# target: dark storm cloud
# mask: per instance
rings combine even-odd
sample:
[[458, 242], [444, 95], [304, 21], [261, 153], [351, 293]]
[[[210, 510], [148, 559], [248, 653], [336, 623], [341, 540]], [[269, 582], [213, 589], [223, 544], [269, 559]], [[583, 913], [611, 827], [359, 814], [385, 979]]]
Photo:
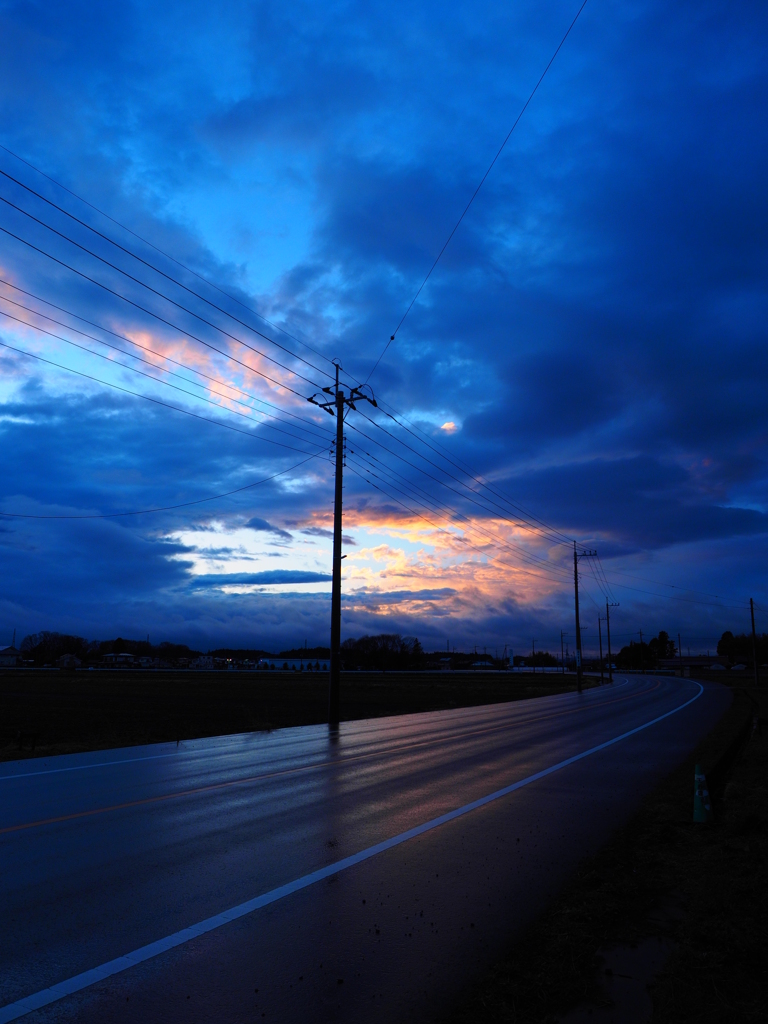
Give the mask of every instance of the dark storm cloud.
[[[301, 533], [310, 536], [333, 540], [333, 530], [320, 527], [308, 527], [301, 530]], [[342, 541], [345, 546], [355, 546], [357, 542], [352, 536], [343, 533]]]
[[241, 573], [204, 574], [193, 577], [192, 586], [196, 588], [217, 587], [236, 585], [280, 585], [330, 582], [331, 574], [293, 570], [268, 570], [254, 573]]
[[265, 532], [270, 533], [285, 539], [290, 540], [292, 536], [289, 532], [268, 522], [267, 520], [257, 517], [253, 517], [244, 524], [244, 528], [250, 529], [259, 532]]

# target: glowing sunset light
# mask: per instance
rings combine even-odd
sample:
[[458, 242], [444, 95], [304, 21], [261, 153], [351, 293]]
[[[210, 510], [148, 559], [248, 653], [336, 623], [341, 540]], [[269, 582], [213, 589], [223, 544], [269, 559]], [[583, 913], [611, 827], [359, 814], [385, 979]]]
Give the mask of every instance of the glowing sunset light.
[[440, 426], [440, 430], [447, 434], [452, 434], [456, 432], [458, 428], [454, 421], [447, 421]]

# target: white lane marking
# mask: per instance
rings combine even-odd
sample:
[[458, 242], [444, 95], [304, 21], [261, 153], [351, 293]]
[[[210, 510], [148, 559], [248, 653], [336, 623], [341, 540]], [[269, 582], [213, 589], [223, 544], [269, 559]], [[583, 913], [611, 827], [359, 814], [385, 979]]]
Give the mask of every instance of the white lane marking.
[[149, 755], [133, 758], [126, 758], [109, 761], [89, 763], [80, 765], [39, 770], [32, 772], [0, 775], [0, 781], [6, 781], [45, 775], [62, 773], [111, 766], [171, 757], [178, 757], [181, 751], [175, 751], [161, 754]]
[[697, 682], [699, 692], [686, 702], [646, 723], [496, 791], [357, 853], [326, 866], [261, 895], [99, 966], [0, 1008], [0, 1024], [5, 1024], [148, 960], [327, 878], [512, 793], [587, 757], [624, 740], [656, 724], [686, 708], [700, 697], [704, 688]]
[[[173, 757], [178, 757], [182, 754], [208, 754], [218, 751], [237, 754], [242, 751], [233, 750], [230, 744], [209, 747], [190, 747], [178, 748], [170, 752], [134, 757], [119, 758], [114, 760], [39, 770], [31, 772], [0, 774], [0, 782], [46, 775], [85, 770]], [[528, 710], [530, 701], [553, 700], [560, 697], [571, 697], [572, 693], [552, 695], [544, 698], [535, 698], [503, 703], [515, 705], [527, 705], [523, 710]], [[446, 709], [450, 712], [485, 710], [499, 705], [481, 705], [476, 708], [460, 709]], [[630, 680], [626, 679], [620, 686], [628, 684]], [[371, 727], [368, 731], [375, 731], [375, 727]], [[250, 734], [234, 734], [238, 735], [252, 735]], [[359, 730], [361, 734], [366, 730]], [[342, 723], [346, 725], [354, 723]], [[598, 691], [587, 691], [591, 693]]]

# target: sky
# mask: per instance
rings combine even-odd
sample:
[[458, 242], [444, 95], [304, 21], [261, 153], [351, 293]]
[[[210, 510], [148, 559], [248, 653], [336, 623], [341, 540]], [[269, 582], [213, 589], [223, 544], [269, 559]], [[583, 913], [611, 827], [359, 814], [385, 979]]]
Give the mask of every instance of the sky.
[[337, 359], [344, 388], [367, 383], [378, 407], [359, 401], [346, 420], [342, 639], [383, 632], [418, 636], [427, 649], [554, 650], [575, 642], [573, 550], [598, 552], [580, 559], [580, 607], [586, 652], [598, 647], [598, 620], [610, 601], [613, 647], [665, 629], [691, 651], [713, 650], [722, 630], [749, 630], [749, 597], [754, 597], [758, 632], [768, 631], [768, 191], [768, 12], [762, 4], [588, 1], [416, 301], [409, 305], [580, 8], [576, 2], [379, 3], [37, 3], [0, 1], [0, 403], [3, 467], [0, 486], [0, 644], [39, 630], [184, 642], [203, 650], [226, 645], [272, 649], [328, 643], [333, 510], [333, 420], [307, 400], [332, 384]]

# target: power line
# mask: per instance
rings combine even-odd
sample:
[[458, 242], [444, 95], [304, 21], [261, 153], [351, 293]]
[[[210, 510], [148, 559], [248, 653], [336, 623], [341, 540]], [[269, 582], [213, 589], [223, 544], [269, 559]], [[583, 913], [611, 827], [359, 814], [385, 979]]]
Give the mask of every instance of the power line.
[[[400, 438], [393, 434], [372, 418], [363, 413], [361, 414], [363, 418], [379, 429], [392, 439], [407, 449], [437, 470], [455, 481], [468, 490], [477, 495], [482, 497], [479, 492], [451, 473], [447, 472], [444, 468], [439, 466], [430, 459], [415, 449]], [[568, 543], [572, 543], [570, 540], [564, 541], [555, 536], [547, 535], [544, 531], [549, 529], [544, 524], [536, 525], [523, 521], [524, 522], [513, 522], [509, 520], [514, 525], [542, 535], [547, 539], [556, 544]], [[499, 504], [491, 499], [485, 499], [490, 500], [491, 504], [503, 512], [506, 511]], [[388, 415], [386, 411], [384, 415]]]
[[[123, 274], [131, 280], [141, 285], [160, 297], [165, 299], [184, 311], [189, 313], [215, 329], [219, 330], [227, 336], [237, 341], [253, 351], [269, 359], [271, 358], [243, 342], [211, 322], [171, 299], [169, 297], [129, 274], [121, 268], [105, 260], [100, 256], [51, 226], [10, 201], [1, 197], [0, 198], [8, 205], [22, 213], [37, 223], [68, 241], [93, 257], [99, 260], [117, 272]], [[209, 301], [175, 279], [168, 275], [126, 248], [80, 219], [76, 217], [68, 211], [49, 200], [16, 178], [4, 171], [0, 170], [0, 174], [4, 174], [7, 178], [59, 211], [69, 217], [77, 223], [90, 230], [100, 237], [114, 245], [122, 251], [131, 256], [163, 276], [170, 281], [183, 288], [199, 299], [206, 302], [214, 308], [226, 315], [230, 315], [224, 310]], [[290, 372], [297, 373], [295, 371], [276, 360], [271, 360], [277, 365]], [[275, 341], [262, 333], [263, 332], [254, 331], [260, 336], [271, 342]], [[248, 329], [252, 329], [250, 326], [237, 318], [233, 317], [236, 321]], [[305, 360], [302, 360], [319, 372], [326, 373], [313, 365]], [[302, 358], [298, 357], [283, 346], [277, 346], [297, 358]], [[310, 383], [309, 379], [299, 374], [302, 379], [306, 380]], [[380, 429], [384, 429], [380, 424], [376, 424]], [[119, 297], [125, 298], [123, 295]], [[371, 420], [372, 423], [376, 421]], [[412, 448], [410, 449], [415, 452]]]
[[[435, 439], [434, 446], [426, 435], [416, 424], [412, 424], [400, 413], [393, 415], [397, 411], [389, 404], [392, 414], [386, 410], [388, 404], [379, 399], [378, 407], [384, 414], [418, 441], [433, 451], [454, 467], [466, 473], [476, 482], [506, 503], [523, 517], [537, 523], [547, 531], [556, 542], [571, 545], [575, 539], [564, 534], [537, 517], [523, 506], [496, 490], [489, 484], [479, 478], [475, 472], [457, 457], [452, 455], [448, 449]], [[438, 448], [443, 450], [446, 454], [439, 453]], [[421, 434], [422, 438], [416, 436], [416, 431]]]
[[461, 223], [466, 215], [530, 103], [586, 5], [587, 0], [583, 1], [576, 14], [519, 113], [513, 124], [474, 191], [435, 259], [426, 275], [366, 379], [366, 385], [399, 331]]
[[[325, 375], [330, 375], [325, 371], [299, 356], [286, 347], [275, 341], [275, 339], [271, 338], [259, 331], [248, 324], [234, 316], [214, 303], [212, 302], [179, 281], [158, 268], [149, 262], [141, 257], [137, 255], [125, 246], [122, 245], [82, 220], [62, 207], [58, 205], [28, 186], [18, 179], [9, 174], [7, 172], [0, 170], [1, 173], [8, 179], [71, 219], [178, 286], [205, 303], [287, 353], [296, 359], [311, 367], [317, 371]], [[296, 371], [292, 368], [284, 365], [261, 351], [249, 345], [241, 339], [229, 333], [219, 326], [203, 318], [198, 314], [184, 306], [176, 302], [164, 293], [150, 287], [147, 283], [131, 275], [121, 268], [108, 261], [37, 217], [6, 199], [3, 200], [8, 205], [82, 250], [87, 253], [107, 266], [198, 319], [212, 328], [224, 334], [236, 342], [264, 358], [274, 362], [279, 367], [289, 372], [298, 376], [309, 383], [314, 383], [307, 378], [293, 370]], [[230, 359], [242, 366], [247, 370], [250, 370], [252, 372], [287, 390], [298, 396], [298, 393], [286, 385], [285, 385], [280, 381], [277, 381], [265, 374], [262, 373], [234, 358], [232, 355], [215, 348], [206, 342], [203, 341], [195, 336], [190, 334], [188, 332], [184, 331], [176, 325], [164, 319], [151, 311], [148, 310], [124, 296], [117, 293], [117, 292], [114, 292], [112, 289], [107, 288], [101, 283], [85, 275], [83, 273], [73, 268], [73, 267], [70, 267], [62, 261], [44, 251], [38, 248], [22, 238], [5, 229], [3, 229], [7, 234], [42, 254], [48, 256], [50, 258], [98, 286], [104, 288], [116, 296], [124, 301], [128, 302], [161, 322], [165, 323], [175, 330], [177, 330], [193, 340], [197, 341], [219, 354]], [[503, 149], [531, 99], [538, 88], [560, 49], [574, 25], [587, 1], [585, 0], [580, 9], [579, 10], [571, 25], [562, 40], [558, 48], [550, 61], [429, 272], [421, 287], [423, 287], [434, 269], [441, 256], [462, 220], [482, 185], [500, 154]], [[1, 147], [17, 159], [25, 163], [99, 213], [133, 235], [195, 276], [212, 286], [222, 293], [245, 308], [248, 309], [261, 319], [264, 319], [265, 322], [270, 323], [254, 310], [247, 306], [237, 299], [234, 296], [229, 295], [221, 289], [214, 285], [211, 282], [207, 282], [203, 276], [196, 273], [167, 253], [163, 253], [163, 251], [159, 249], [151, 243], [142, 238], [130, 229], [114, 220], [114, 218], [111, 218], [107, 214], [103, 214], [99, 209], [80, 197], [33, 166], [35, 166], [19, 157], [6, 147]], [[602, 563], [598, 559], [598, 564], [593, 565], [591, 573], [600, 588], [609, 597], [610, 585], [607, 579], [606, 571], [612, 575], [618, 574], [628, 578], [634, 578], [639, 580], [647, 579], [647, 582], [653, 583], [654, 584], [672, 589], [680, 589], [689, 593], [704, 593], [704, 592], [700, 592], [700, 591], [696, 591], [696, 590], [692, 590], [691, 588], [683, 588], [683, 587], [678, 587], [678, 586], [641, 577], [634, 577], [631, 574], [623, 573], [620, 570], [607, 570], [603, 568]], [[497, 494], [499, 497], [502, 497], [502, 500], [507, 501], [518, 511], [524, 516], [526, 515], [540, 523], [541, 525], [547, 532], [550, 532], [550, 537], [548, 538], [560, 544], [561, 541], [551, 535], [552, 533], [559, 534], [559, 537], [567, 540], [566, 536], [543, 523], [543, 521], [536, 519], [536, 517], [534, 516], [531, 513], [528, 513], [519, 506], [517, 506], [509, 499], [497, 493], [486, 483], [477, 479], [477, 477], [473, 474], [470, 477], [481, 486]], [[445, 470], [440, 467], [408, 445], [405, 445], [405, 442], [404, 442], [395, 435], [388, 431], [380, 424], [375, 421], [369, 419], [369, 421], [374, 424], [382, 430], [391, 438], [399, 443], [402, 444], [418, 456], [416, 456], [433, 465], [435, 469], [437, 469], [439, 472], [445, 473]], [[190, 372], [196, 373], [216, 383], [216, 378], [211, 378], [201, 372], [185, 366], [185, 364], [178, 363], [178, 361], [172, 359], [169, 357], [153, 352], [153, 350], [147, 350], [158, 355], [158, 357], [186, 367]], [[318, 350], [314, 349], [297, 338], [294, 338], [292, 335], [290, 335], [285, 330], [276, 326], [276, 325], [273, 325], [276, 329], [281, 330], [282, 333], [284, 333], [287, 337], [292, 337], [299, 344], [302, 344], [302, 345], [306, 345], [307, 348], [319, 355], [326, 360], [328, 358]], [[473, 488], [470, 487], [464, 481], [452, 476], [452, 474], [446, 474], [468, 490], [476, 494], [480, 493]], [[410, 430], [403, 426], [397, 419], [385, 410], [383, 412], [403, 429], [406, 429], [408, 433], [412, 434], [415, 438], [415, 434]], [[532, 530], [532, 532], [541, 532], [539, 528], [530, 526], [530, 524], [527, 523], [514, 523], [513, 525]], [[414, 298], [413, 302], [411, 304], [408, 309], [406, 311], [395, 333], [395, 335], [399, 329], [399, 327], [402, 325], [411, 307], [418, 297], [421, 288], [419, 290]], [[226, 387], [227, 388], [236, 390], [236, 391], [240, 391], [241, 394], [246, 394], [246, 393], [237, 388], [225, 382], [219, 382], [221, 386]], [[165, 381], [162, 381], [150, 375], [145, 375], [145, 376], [149, 376], [151, 379], [163, 384], [174, 387], [174, 385], [170, 385]], [[433, 445], [422, 440], [419, 442], [437, 453]], [[272, 405], [272, 403], [268, 403], [254, 396], [247, 396], [258, 402], [261, 402], [262, 404], [266, 404], [266, 405]], [[75, 346], [93, 355], [97, 355], [98, 356], [100, 355], [82, 346]], [[629, 587], [622, 587], [629, 590], [634, 590], [639, 593], [651, 593], [649, 592]], [[131, 370], [132, 372], [141, 372], [132, 367], [128, 367], [119, 363], [117, 365], [123, 366], [125, 369]], [[530, 558], [542, 564], [547, 564], [541, 559], [538, 559], [533, 555], [530, 555]], [[103, 345], [109, 345], [101, 339], [90, 338], [99, 344], [103, 344]], [[454, 460], [449, 458], [445, 460], [459, 468], [458, 464]], [[145, 347], [133, 342], [131, 339], [126, 339], [129, 343], [138, 347], [145, 348]], [[161, 370], [162, 373], [174, 373], [163, 368], [160, 367], [155, 367], [156, 369]], [[129, 356], [129, 358], [137, 358], [138, 359], [142, 358], [135, 355], [123, 352], [123, 354]], [[71, 327], [67, 327], [67, 329], [76, 331], [84, 335], [85, 337], [92, 337], [84, 334], [84, 332], [79, 332], [77, 329]], [[467, 499], [467, 497], [455, 491], [455, 489], [449, 488], [461, 496], [464, 500], [469, 500], [472, 501], [472, 499]], [[178, 389], [191, 397], [198, 398], [201, 396], [191, 395], [189, 392], [184, 392], [183, 389]], [[46, 316], [43, 314], [37, 311], [32, 311], [32, 310], [28, 310], [29, 312], [34, 312], [35, 315]], [[194, 386], [199, 388], [201, 385], [197, 384], [196, 382], [186, 381]], [[68, 344], [76, 345], [67, 339], [59, 339]], [[720, 600], [719, 595], [709, 595], [708, 593], [705, 596], [709, 596]], [[286, 410], [285, 411], [289, 415], [297, 419], [300, 419]], [[372, 441], [372, 443], [379, 443], [365, 434], [363, 436], [366, 436]], [[444, 483], [444, 481], [437, 481], [441, 483], [442, 486], [449, 486]], [[480, 507], [485, 508], [485, 510], [492, 513], [485, 505]], [[385, 450], [390, 451], [391, 454], [396, 454], [384, 446]], [[707, 602], [693, 602], [693, 603], [706, 604]], [[26, 325], [38, 330], [34, 325]], [[141, 361], [149, 362], [149, 365], [155, 366], [150, 362], [146, 360]], [[218, 405], [214, 402], [209, 402], [208, 404]], [[227, 399], [232, 401], [237, 401], [236, 399]], [[270, 429], [279, 429], [279, 428], [275, 428], [270, 426]], [[68, 314], [73, 316], [77, 316], [77, 314]], [[98, 328], [103, 330], [107, 330], [106, 328]], [[412, 466], [412, 463], [408, 462], [407, 464]], [[25, 323], [24, 321], [18, 321], [20, 323]], [[57, 335], [51, 335], [53, 337], [58, 337]], [[116, 351], [123, 351], [116, 348]], [[5, 299], [12, 302], [14, 300]], [[147, 397], [139, 395], [137, 397]], [[289, 435], [289, 436], [295, 437], [296, 435]], [[617, 586], [622, 586], [621, 584], [616, 584]], [[650, 596], [660, 596], [651, 594]], [[391, 340], [394, 340], [394, 334]], [[63, 366], [64, 369], [70, 369]], [[283, 433], [289, 433], [282, 430]], [[441, 455], [441, 458], [447, 458]], [[245, 403], [238, 403], [238, 404], [243, 404], [244, 405]], [[495, 505], [496, 503], [494, 502], [491, 503]], [[200, 400], [209, 401], [205, 399]], [[274, 408], [278, 408], [276, 406], [273, 406]], [[276, 419], [277, 417], [270, 417]], [[720, 607], [720, 606], [713, 606], [713, 607]], [[737, 607], [737, 606], [730, 606], [730, 607]], [[263, 413], [260, 413], [259, 414], [264, 415]], [[266, 437], [264, 440], [268, 440]], [[50, 333], [50, 332], [46, 332], [46, 333]], [[220, 396], [220, 397], [224, 397], [224, 396]], [[253, 411], [257, 411], [257, 410], [253, 410]], [[306, 428], [302, 428], [302, 429], [306, 429]], [[412, 467], [412, 468], [416, 468], [416, 467]], [[436, 479], [436, 478], [432, 478], [432, 479]], [[11, 287], [15, 287], [15, 286], [12, 286]]]
[[[269, 408], [277, 409], [301, 424], [308, 424], [315, 429], [311, 432], [308, 426], [301, 425], [300, 429], [320, 437], [320, 432], [325, 434], [326, 438], [331, 435], [324, 428], [293, 413], [288, 410], [242, 390], [235, 385], [220, 380], [198, 369], [94, 322], [90, 321], [6, 281], [0, 277], [0, 283], [39, 300], [71, 316], [160, 359], [182, 368], [207, 380], [237, 393]], [[140, 360], [154, 366], [162, 372], [176, 376], [197, 387], [204, 386], [164, 367], [159, 366], [132, 352], [128, 352], [106, 341], [47, 315], [39, 311], [0, 294], [0, 300], [13, 305], [47, 321], [96, 342], [131, 358]], [[222, 394], [226, 400], [236, 402], [247, 408], [252, 409], [251, 405]], [[268, 417], [287, 423], [282, 417], [272, 414]], [[24, 321], [19, 321], [36, 330], [41, 329]], [[251, 410], [260, 415], [268, 415], [259, 410]], [[221, 393], [209, 389], [215, 394]]]
[[[209, 320], [116, 265], [12, 202], [0, 195], [0, 201], [21, 213], [33, 221], [123, 276], [182, 311], [188, 314], [242, 346], [302, 380], [314, 387], [319, 386], [309, 378], [244, 341], [222, 327]], [[269, 341], [273, 340], [250, 327], [255, 333]]]
[[1, 149], [97, 213], [201, 281], [250, 312], [268, 325], [327, 361], [333, 362], [327, 355], [285, 330], [239, 299], [196, 271], [102, 210], [27, 160], [0, 143]]
[[[170, 275], [121, 244], [84, 221], [0, 168], [0, 174], [16, 184], [20, 187], [94, 234], [164, 278], [224, 315], [275, 346], [318, 372], [332, 379], [333, 375], [300, 356], [246, 322], [241, 320]], [[26, 211], [0, 196], [0, 200], [52, 231], [56, 230], [46, 223], [34, 217]], [[62, 237], [79, 247], [79, 243], [75, 242], [68, 236], [56, 231]], [[96, 258], [101, 259], [89, 250], [82, 247], [87, 252]], [[114, 268], [123, 274], [127, 273], [119, 268]]]
[[[430, 473], [413, 464], [410, 460], [399, 454], [358, 427], [352, 426], [350, 427], [371, 442], [375, 444], [412, 468], [450, 490], [461, 498], [474, 504], [493, 515], [498, 514], [479, 501], [457, 490], [449, 484]], [[536, 533], [536, 529], [527, 524], [516, 522], [508, 518], [502, 511], [500, 517], [513, 525]], [[432, 461], [416, 452], [409, 446], [401, 441], [402, 444], [440, 472], [445, 473], [443, 469], [435, 465]], [[472, 493], [477, 494], [473, 488], [469, 488], [465, 483], [451, 474], [445, 474]], [[363, 414], [364, 418], [375, 425], [381, 426]], [[395, 441], [398, 440], [385, 431]]]
[[[382, 487], [367, 479], [368, 484], [378, 490], [416, 517], [423, 520], [435, 529], [457, 540], [456, 536], [438, 525], [422, 514], [414, 510], [388, 492]], [[517, 572], [540, 579], [550, 579], [550, 582], [556, 582], [547, 577], [534, 573], [502, 560], [498, 556], [490, 554], [464, 538], [463, 543], [481, 553], [485, 557], [511, 568]], [[366, 477], [356, 471], [353, 466], [349, 466], [351, 471], [365, 481]]]
[[106, 519], [135, 516], [170, 511], [197, 505], [228, 497], [256, 487], [290, 473], [318, 456], [313, 454], [290, 467], [275, 473], [252, 483], [223, 493], [168, 506], [114, 513], [71, 515], [38, 515], [14, 513], [0, 511], [0, 516], [18, 519], [51, 520], [77, 520]]
[[[20, 319], [0, 309], [0, 315], [4, 316], [21, 324], [96, 357], [107, 361], [111, 365], [115, 365], [167, 387], [171, 388], [196, 400], [205, 402], [219, 409], [223, 408], [219, 403], [188, 391], [170, 382], [156, 377], [136, 368], [112, 359], [104, 354], [96, 352], [78, 343]], [[254, 421], [252, 417], [238, 410], [226, 410], [231, 414], [236, 415], [284, 434], [304, 443], [314, 444], [322, 450], [327, 446], [317, 446], [316, 442], [309, 441], [281, 428], [262, 421]], [[262, 438], [271, 443], [277, 443], [268, 438]], [[267, 414], [257, 413], [269, 419]], [[130, 358], [142, 358], [136, 356]]]
[[[414, 492], [414, 488], [406, 483], [405, 488], [397, 485], [397, 479], [403, 480], [402, 476], [393, 472], [376, 458], [381, 472], [387, 473], [394, 478], [394, 482], [388, 482], [388, 486], [392, 487], [417, 505], [435, 514], [449, 522], [459, 520], [467, 524], [472, 531], [485, 537], [497, 548], [507, 549], [516, 557], [547, 572], [552, 580], [559, 582], [570, 578], [567, 570], [532, 556], [527, 552], [503, 540], [484, 530], [467, 516], [444, 504], [439, 503], [428, 497], [420, 499]], [[364, 471], [377, 479], [381, 479], [375, 471], [375, 466], [370, 469], [363, 467]], [[476, 550], [487, 552], [475, 544]], [[415, 490], [425, 493], [415, 486]]]
[[248, 371], [261, 377], [281, 388], [303, 399], [304, 395], [282, 382], [243, 362], [224, 350], [220, 349], [159, 315], [113, 289], [37, 246], [0, 225], [0, 230], [4, 233], [86, 280], [110, 294], [122, 300], [183, 335], [239, 365]]
[[[114, 245], [118, 248], [135, 258], [151, 269], [152, 269], [164, 276], [169, 280], [178, 285], [184, 288], [192, 294], [199, 298], [203, 301], [207, 302], [219, 311], [226, 315], [230, 315], [224, 310], [214, 304], [211, 303], [206, 299], [198, 293], [188, 288], [176, 279], [168, 275], [161, 271], [156, 267], [152, 264], [138, 256], [130, 250], [116, 242], [108, 236], [103, 234], [93, 227], [80, 219], [76, 217], [68, 211], [49, 200], [33, 189], [26, 185], [18, 179], [4, 171], [0, 171], [0, 173], [4, 174], [7, 178], [37, 197], [62, 213], [89, 230], [93, 231], [96, 235], [100, 237]], [[122, 273], [130, 279], [143, 286], [147, 288], [155, 294], [156, 294], [160, 297], [165, 298], [166, 300], [175, 304], [181, 309], [188, 312], [197, 317], [210, 326], [214, 327], [214, 329], [223, 330], [217, 326], [219, 325], [212, 324], [204, 318], [200, 317], [192, 311], [188, 310], [187, 307], [182, 306], [171, 299], [163, 293], [159, 292], [155, 289], [152, 289], [150, 286], [129, 274], [121, 268], [117, 267], [109, 262], [105, 260], [97, 254], [86, 248], [75, 241], [68, 236], [58, 231], [50, 225], [29, 213], [25, 210], [13, 203], [7, 200], [4, 200], [7, 204], [30, 218], [36, 222], [47, 228], [61, 237], [80, 248], [87, 253], [93, 257], [103, 262], [112, 269], [116, 270], [118, 273]], [[273, 360], [278, 365], [282, 368], [286, 369], [290, 372], [296, 372], [278, 362]], [[240, 323], [248, 329], [251, 329], [250, 325], [246, 324], [238, 319], [233, 317], [238, 323]], [[256, 332], [260, 336], [264, 338], [269, 341], [275, 341], [269, 338], [261, 332]], [[297, 358], [302, 358], [296, 356], [296, 354], [291, 352], [283, 346], [279, 346], [285, 351], [287, 351], [293, 356]], [[244, 345], [246, 344], [240, 340], [236, 338], [232, 335], [227, 335]], [[320, 372], [325, 372], [316, 367], [309, 362], [308, 365], [312, 366]], [[148, 315], [156, 316], [156, 315], [147, 310], [144, 310], [146, 312], [150, 314]], [[252, 349], [252, 347], [246, 345], [246, 347], [251, 348], [251, 350], [258, 352], [259, 350]], [[132, 301], [130, 300], [126, 300], [125, 296], [120, 295], [120, 297], [127, 301]], [[380, 429], [384, 429], [380, 424], [376, 424]], [[222, 385], [226, 387], [231, 387], [231, 385]], [[27, 245], [26, 240], [22, 239], [20, 240], [26, 243]], [[49, 252], [44, 254], [50, 257]], [[176, 325], [170, 325], [177, 329]], [[228, 332], [222, 331], [222, 333], [228, 334]], [[99, 343], [103, 343], [99, 338]], [[395, 419], [389, 414], [386, 415], [390, 415], [390, 418]], [[396, 439], [402, 443], [403, 443], [400, 439]], [[420, 453], [415, 453], [422, 457]], [[462, 483], [463, 486], [467, 486], [463, 482]], [[260, 353], [258, 354], [264, 355], [264, 353]], [[100, 284], [99, 281], [95, 283]], [[140, 308], [143, 310], [143, 307], [138, 307]], [[272, 358], [267, 356], [266, 356], [266, 358]], [[394, 440], [394, 436], [390, 434], [393, 438]], [[468, 489], [473, 490], [472, 487]], [[308, 378], [302, 378], [306, 380]], [[441, 472], [445, 472], [442, 469]], [[386, 430], [385, 432], [389, 434]], [[415, 452], [412, 448], [411, 450]]]
[[0, 347], [4, 348], [26, 357], [37, 360], [46, 364], [138, 398], [168, 409], [191, 417], [244, 435], [255, 440], [259, 440], [307, 455], [312, 454], [303, 449], [293, 447], [262, 436], [251, 431], [244, 430], [231, 424], [195, 413], [190, 410], [169, 404], [159, 399], [136, 392], [116, 384], [64, 365], [36, 354], [0, 341]]

